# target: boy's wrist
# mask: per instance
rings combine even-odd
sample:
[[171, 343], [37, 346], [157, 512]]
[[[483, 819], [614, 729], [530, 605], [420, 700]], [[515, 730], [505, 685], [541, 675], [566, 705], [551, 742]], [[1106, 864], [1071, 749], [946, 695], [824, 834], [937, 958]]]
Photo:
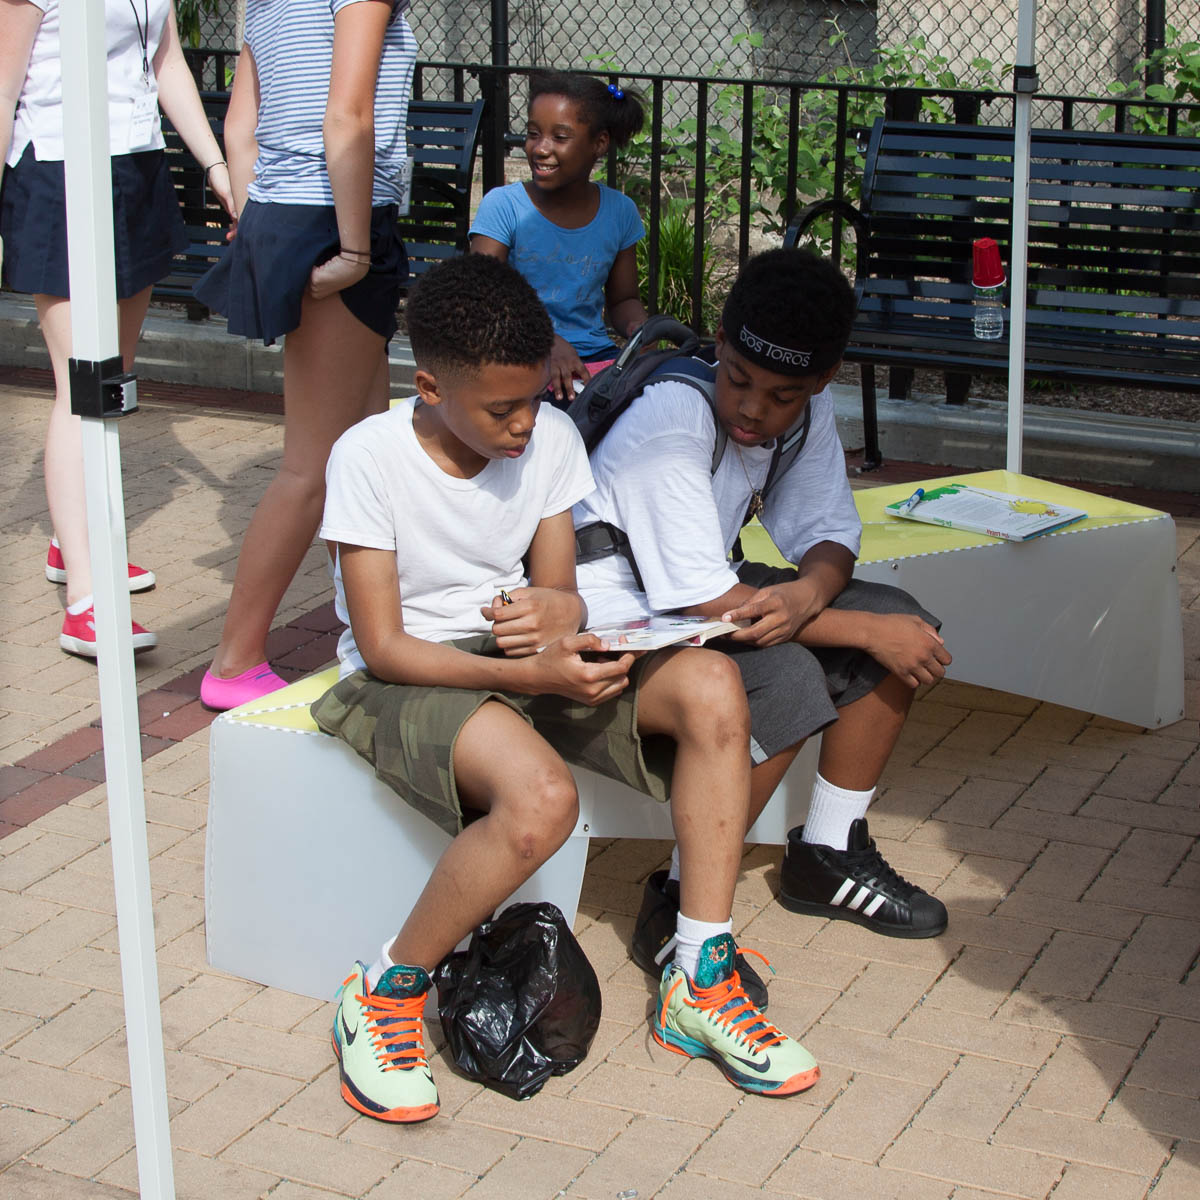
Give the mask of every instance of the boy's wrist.
[[533, 695], [541, 694], [542, 689], [536, 686], [536, 670], [538, 655], [505, 659], [505, 677], [504, 689], [522, 694]]

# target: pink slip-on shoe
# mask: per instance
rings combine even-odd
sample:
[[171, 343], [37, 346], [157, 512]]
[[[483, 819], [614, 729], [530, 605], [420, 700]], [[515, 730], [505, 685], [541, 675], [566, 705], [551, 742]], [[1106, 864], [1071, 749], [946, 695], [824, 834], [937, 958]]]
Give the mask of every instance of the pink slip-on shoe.
[[[64, 611], [64, 619], [59, 638], [60, 647], [66, 651], [89, 657], [97, 657], [94, 608], [90, 607], [81, 613], [76, 615]], [[159, 640], [155, 634], [146, 630], [136, 622], [132, 622], [132, 642], [134, 651], [154, 648]]]
[[[56, 540], [52, 539], [49, 546], [45, 569], [45, 574], [48, 581], [58, 584], [66, 584], [67, 574], [59, 545]], [[128, 588], [131, 593], [147, 590], [155, 586], [156, 578], [154, 572], [131, 563], [126, 565], [128, 570]]]
[[234, 708], [288, 686], [287, 682], [272, 671], [268, 662], [264, 662], [232, 678], [222, 678], [206, 671], [201, 684], [200, 698], [203, 705], [212, 711], [224, 711]]

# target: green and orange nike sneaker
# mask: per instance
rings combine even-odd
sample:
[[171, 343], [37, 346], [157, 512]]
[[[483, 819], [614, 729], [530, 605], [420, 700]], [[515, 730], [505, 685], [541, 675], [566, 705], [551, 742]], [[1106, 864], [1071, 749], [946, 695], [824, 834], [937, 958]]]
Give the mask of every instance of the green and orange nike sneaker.
[[420, 967], [394, 966], [385, 972], [372, 993], [367, 987], [365, 965], [359, 961], [341, 986], [332, 1029], [332, 1044], [339, 1061], [342, 1097], [353, 1109], [379, 1120], [402, 1123], [419, 1122], [433, 1117], [439, 1111], [439, 1099], [424, 1048], [422, 1016], [426, 995], [432, 985], [428, 974]]
[[711, 1058], [733, 1084], [747, 1091], [770, 1096], [786, 1096], [808, 1089], [820, 1079], [819, 1067], [807, 1050], [772, 1025], [746, 995], [734, 966], [737, 950], [733, 938], [727, 933], [704, 941], [695, 981], [673, 962], [665, 968], [660, 984], [660, 1004], [652, 1025], [653, 1036], [660, 1045], [684, 1056]]

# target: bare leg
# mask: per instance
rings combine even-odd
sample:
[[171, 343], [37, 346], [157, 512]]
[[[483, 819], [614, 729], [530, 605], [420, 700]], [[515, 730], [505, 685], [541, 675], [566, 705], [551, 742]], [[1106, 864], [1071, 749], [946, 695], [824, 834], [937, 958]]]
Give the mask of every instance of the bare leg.
[[[72, 348], [69, 299], [38, 294], [34, 299], [55, 378], [55, 397], [47, 429], [44, 460], [44, 475], [49, 512], [67, 572], [67, 605], [74, 604], [92, 592], [83, 462], [81, 418], [71, 414], [68, 366]], [[137, 339], [150, 300], [150, 287], [119, 303], [119, 343], [125, 370], [132, 369]]]
[[461, 729], [454, 751], [455, 776], [461, 799], [488, 814], [465, 828], [446, 850], [388, 952], [393, 962], [422, 967], [431, 973], [438, 962], [561, 847], [574, 827], [578, 812], [577, 793], [570, 771], [549, 744], [512, 710], [496, 702], [485, 703]]
[[279, 605], [319, 527], [325, 496], [324, 471], [333, 442], [351, 425], [386, 406], [387, 390], [382, 338], [356, 319], [336, 294], [320, 301], [304, 296], [300, 328], [287, 335], [284, 352], [285, 431], [283, 461], [258, 506], [243, 540], [221, 640], [213, 659], [212, 673], [229, 679], [265, 660], [267, 635]]
[[828, 782], [847, 790], [866, 791], [876, 786], [898, 739], [914, 695], [913, 689], [894, 675], [889, 675], [871, 693], [840, 709], [837, 720], [824, 731], [819, 759], [819, 772]]
[[759, 817], [786, 772], [805, 743], [801, 741], [777, 754], [773, 757], [752, 767], [750, 776], [751, 782], [750, 801], [747, 831]]
[[645, 673], [638, 697], [639, 729], [642, 733], [665, 734], [676, 740], [677, 748], [671, 788], [671, 811], [681, 862], [681, 910], [695, 920], [717, 923], [729, 920], [744, 839], [750, 791], [749, 714], [740, 673], [731, 658], [713, 651], [688, 649], [657, 654]]

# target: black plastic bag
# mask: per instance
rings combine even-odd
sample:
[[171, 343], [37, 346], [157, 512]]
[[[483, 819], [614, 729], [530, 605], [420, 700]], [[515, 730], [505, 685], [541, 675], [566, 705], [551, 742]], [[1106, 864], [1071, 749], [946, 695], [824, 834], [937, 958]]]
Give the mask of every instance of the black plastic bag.
[[517, 1100], [537, 1094], [551, 1075], [566, 1074], [584, 1059], [597, 1030], [602, 1011], [598, 978], [560, 911], [552, 902], [512, 904], [497, 917], [477, 928], [466, 951], [450, 953], [434, 970], [441, 1022], [454, 1063], [467, 1075]]

